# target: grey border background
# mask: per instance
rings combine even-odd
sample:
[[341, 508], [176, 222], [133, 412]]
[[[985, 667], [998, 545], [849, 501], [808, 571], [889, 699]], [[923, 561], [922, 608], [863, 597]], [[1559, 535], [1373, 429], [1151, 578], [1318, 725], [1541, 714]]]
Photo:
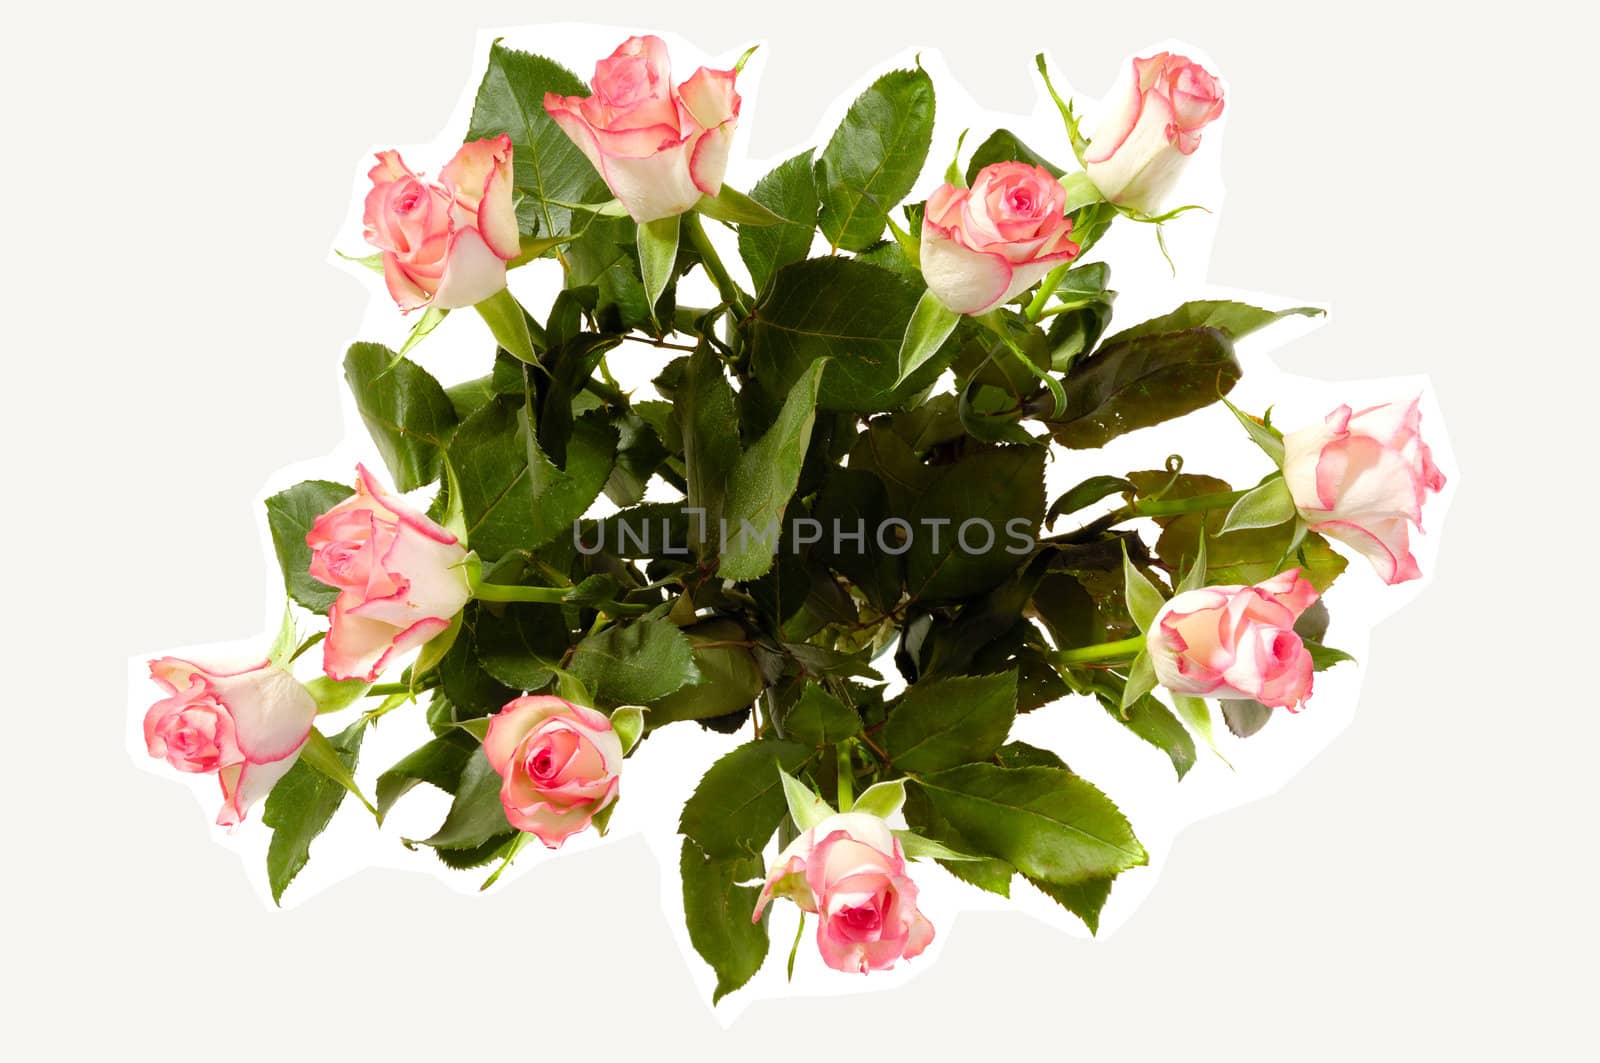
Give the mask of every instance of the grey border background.
[[[0, 64], [5, 114], [5, 370], [8, 753], [0, 778], [7, 835], [0, 1038], [30, 1059], [95, 1051], [243, 1061], [292, 1054], [456, 1058], [681, 1052], [709, 1059], [1032, 1051], [1131, 1059], [1582, 1058], [1595, 986], [1593, 642], [1579, 626], [1593, 576], [1584, 523], [1596, 510], [1584, 471], [1593, 453], [1594, 137], [1588, 28], [1558, 7], [1526, 2], [1492, 20], [1422, 5], [868, 5], [817, 0], [780, 9], [747, 4], [390, 3], [69, 5], [8, 20]], [[266, 912], [181, 788], [130, 768], [122, 745], [126, 654], [257, 632], [264, 611], [251, 498], [271, 471], [339, 441], [335, 351], [358, 327], [364, 296], [322, 260], [346, 208], [351, 160], [371, 143], [429, 140], [456, 104], [479, 28], [563, 17], [670, 28], [717, 52], [757, 36], [773, 42], [752, 153], [769, 156], [810, 132], [822, 108], [867, 66], [911, 43], [939, 47], [959, 80], [997, 111], [1028, 105], [1030, 55], [1043, 44], [1076, 85], [1102, 92], [1123, 54], [1169, 36], [1197, 42], [1217, 60], [1233, 91], [1224, 167], [1228, 196], [1209, 279], [1216, 283], [1332, 302], [1333, 321], [1275, 355], [1283, 368], [1332, 380], [1428, 373], [1449, 420], [1461, 483], [1433, 586], [1375, 633], [1363, 700], [1353, 726], [1280, 794], [1188, 829], [1144, 908], [1109, 941], [1080, 943], [1017, 914], [964, 914], [936, 966], [894, 993], [757, 1003], [724, 1032], [698, 999], [656, 903], [654, 861], [638, 839], [561, 861], [474, 905], [425, 877], [369, 871], [317, 896], [286, 917]]]

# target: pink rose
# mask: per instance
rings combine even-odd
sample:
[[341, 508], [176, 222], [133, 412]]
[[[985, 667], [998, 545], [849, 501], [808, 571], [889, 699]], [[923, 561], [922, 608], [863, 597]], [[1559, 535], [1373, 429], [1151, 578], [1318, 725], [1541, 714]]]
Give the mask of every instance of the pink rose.
[[316, 519], [305, 540], [313, 551], [309, 570], [312, 577], [341, 591], [329, 612], [330, 630], [324, 644], [324, 670], [330, 678], [375, 681], [392, 658], [422, 644], [447, 629], [472, 595], [464, 565], [467, 552], [456, 536], [386, 492], [363, 466], [358, 466], [357, 493]]
[[903, 849], [883, 818], [863, 813], [843, 813], [830, 816], [792, 842], [773, 865], [751, 921], [757, 921], [771, 897], [787, 896], [805, 911], [818, 915], [817, 945], [824, 962], [835, 970], [864, 973], [890, 968], [899, 959], [911, 959], [923, 952], [934, 936], [934, 926], [916, 909], [917, 888], [907, 875]]
[[1146, 646], [1160, 684], [1180, 695], [1251, 699], [1268, 706], [1298, 707], [1312, 692], [1313, 661], [1293, 627], [1298, 617], [1319, 597], [1315, 589], [1294, 568], [1254, 586], [1214, 586], [1178, 593], [1161, 608], [1147, 636]]
[[590, 97], [545, 95], [544, 108], [588, 158], [632, 218], [641, 223], [681, 214], [695, 206], [702, 195], [719, 195], [742, 99], [735, 89], [736, 71], [717, 71], [702, 67], [674, 91], [671, 80], [670, 59], [665, 42], [655, 36], [628, 38], [610, 57], [597, 63]]
[[1201, 130], [1223, 113], [1225, 92], [1220, 82], [1202, 66], [1181, 55], [1164, 52], [1151, 57], [1133, 59], [1130, 72], [1111, 101], [1108, 110], [1092, 138], [1085, 159], [1087, 174], [1107, 200], [1129, 208], [1153, 213], [1160, 207], [1188, 157], [1199, 147]]
[[1348, 404], [1337, 408], [1322, 422], [1284, 436], [1284, 476], [1302, 518], [1316, 531], [1349, 544], [1370, 560], [1387, 584], [1397, 584], [1421, 575], [1409, 548], [1408, 521], [1421, 529], [1422, 506], [1428, 492], [1438, 492], [1446, 483], [1419, 434], [1420, 399], [1407, 403], [1388, 403], [1353, 413]]
[[171, 695], [150, 707], [144, 719], [144, 734], [149, 754], [186, 773], [217, 773], [225, 802], [215, 822], [231, 828], [243, 820], [249, 808], [266, 795], [294, 763], [318, 712], [314, 699], [293, 676], [265, 661], [238, 670], [224, 670], [165, 656], [150, 663], [151, 677]]
[[440, 173], [440, 184], [425, 184], [393, 150], [378, 153], [378, 164], [368, 174], [374, 186], [365, 199], [364, 230], [367, 241], [382, 251], [385, 278], [390, 294], [404, 312], [430, 304], [443, 310], [471, 306], [499, 292], [506, 284], [506, 263], [521, 252], [512, 192], [513, 147], [508, 135], [465, 143]]
[[929, 288], [944, 306], [957, 313], [979, 315], [1005, 303], [1042, 279], [1052, 269], [1076, 256], [1080, 247], [1069, 238], [1073, 222], [1064, 216], [1065, 191], [1046, 169], [1019, 162], [1000, 162], [981, 169], [970, 190], [945, 183], [926, 202], [922, 231], [921, 269]]
[[589, 827], [594, 817], [617, 799], [624, 752], [620, 739], [606, 716], [594, 709], [576, 705], [557, 697], [533, 695], [512, 700], [492, 719], [482, 747], [490, 764], [503, 779], [500, 798], [508, 820], [517, 829], [533, 833], [549, 848], [557, 848], [569, 837]]

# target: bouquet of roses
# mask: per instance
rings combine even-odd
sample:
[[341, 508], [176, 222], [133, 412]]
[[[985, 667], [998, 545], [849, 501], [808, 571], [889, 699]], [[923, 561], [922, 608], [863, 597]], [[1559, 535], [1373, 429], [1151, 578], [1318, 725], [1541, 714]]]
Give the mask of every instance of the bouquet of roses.
[[[1091, 131], [1059, 94], [1060, 136], [1032, 147], [1007, 130], [972, 130], [925, 202], [905, 203], [929, 156], [937, 92], [921, 67], [888, 72], [860, 94], [828, 142], [786, 160], [744, 192], [723, 181], [740, 114], [740, 63], [675, 80], [664, 42], [636, 36], [599, 61], [588, 86], [552, 60], [494, 45], [463, 146], [430, 179], [392, 150], [378, 154], [362, 218], [372, 267], [414, 326], [401, 349], [353, 343], [344, 375], [384, 467], [357, 467], [350, 482], [306, 481], [267, 499], [268, 522], [292, 607], [271, 650], [243, 666], [162, 657], [149, 670], [165, 694], [144, 716], [147, 751], [180, 771], [216, 774], [230, 828], [264, 800], [270, 887], [280, 897], [347, 795], [382, 818], [420, 782], [452, 795], [448, 812], [422, 846], [452, 869], [489, 868], [487, 886], [529, 845], [556, 848], [580, 832], [604, 832], [619, 801], [678, 802], [686, 930], [725, 994], [747, 982], [767, 957], [770, 906], [789, 902], [813, 922], [820, 958], [837, 971], [879, 971], [920, 954], [936, 932], [918, 904], [918, 880], [943, 873], [1003, 895], [1020, 876], [1093, 928], [1117, 877], [1148, 857], [1114, 800], [1067, 766], [1073, 754], [1011, 739], [1017, 715], [1085, 701], [1168, 758], [1180, 780], [1222, 723], [1240, 737], [1313, 700], [1318, 672], [1348, 658], [1321, 642], [1330, 616], [1321, 601], [1347, 564], [1330, 539], [1364, 556], [1391, 585], [1419, 576], [1407, 536], [1443, 479], [1419, 433], [1419, 402], [1333, 407], [1324, 420], [1286, 430], [1225, 398], [1242, 376], [1234, 341], [1291, 313], [1224, 300], [1197, 301], [1113, 332], [1110, 268], [1093, 252], [1112, 226], [1159, 229], [1189, 208], [1168, 203], [1179, 174], [1225, 106], [1223, 85], [1197, 62], [1166, 52], [1136, 59]], [[1184, 468], [1106, 470], [1047, 500], [1045, 462], [1204, 409], [1260, 447], [1260, 479], [1234, 484]], [[628, 768], [666, 727], [746, 735], [686, 793], [635, 793]], [[407, 356], [452, 314], [472, 311], [496, 341], [448, 387]], [[393, 712], [424, 715], [432, 739], [377, 774], [370, 798], [355, 777], [364, 734]], [[643, 344], [672, 354], [648, 391], [622, 389], [608, 366]], [[561, 277], [550, 305], [525, 306], [506, 287], [510, 269]]]

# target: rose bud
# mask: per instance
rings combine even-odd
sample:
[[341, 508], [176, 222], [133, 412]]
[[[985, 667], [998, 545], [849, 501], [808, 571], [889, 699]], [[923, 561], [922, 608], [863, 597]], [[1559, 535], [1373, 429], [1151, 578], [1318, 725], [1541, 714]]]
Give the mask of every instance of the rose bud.
[[1353, 546], [1371, 561], [1386, 583], [1395, 584], [1419, 577], [1420, 571], [1409, 549], [1408, 521], [1421, 530], [1422, 505], [1428, 492], [1439, 492], [1446, 482], [1419, 433], [1420, 399], [1407, 403], [1384, 404], [1353, 413], [1348, 405], [1340, 406], [1322, 422], [1284, 436], [1283, 472], [1299, 513], [1313, 530]]
[[1159, 683], [1178, 694], [1219, 698], [1252, 699], [1268, 706], [1298, 707], [1312, 692], [1313, 662], [1299, 635], [1293, 630], [1296, 619], [1319, 597], [1315, 589], [1294, 568], [1254, 586], [1214, 586], [1178, 593], [1157, 614], [1145, 642]]
[[695, 206], [702, 195], [719, 195], [742, 99], [735, 89], [736, 70], [718, 71], [702, 67], [674, 91], [671, 80], [670, 59], [666, 44], [656, 36], [631, 37], [596, 65], [590, 97], [545, 95], [544, 109], [588, 158], [631, 217], [641, 223], [681, 214]]
[[465, 143], [440, 173], [440, 184], [427, 184], [407, 167], [395, 150], [378, 153], [378, 164], [368, 173], [373, 185], [365, 200], [364, 234], [367, 241], [382, 252], [385, 280], [391, 295], [405, 313], [426, 305], [449, 309], [471, 306], [506, 288], [506, 262], [520, 254], [520, 241], [512, 194], [513, 147], [508, 135]]
[[1151, 57], [1133, 59], [1129, 75], [1120, 83], [1089, 145], [1085, 160], [1087, 175], [1108, 201], [1151, 214], [1160, 208], [1189, 156], [1198, 149], [1203, 128], [1220, 116], [1224, 107], [1224, 90], [1220, 82], [1202, 66], [1181, 55], [1164, 52]]
[[329, 612], [330, 630], [324, 644], [324, 670], [330, 678], [375, 681], [392, 659], [445, 631], [472, 595], [464, 563], [467, 552], [455, 535], [385, 491], [364, 466], [358, 466], [357, 493], [316, 519], [305, 539], [313, 551], [309, 571], [312, 577], [341, 591]]
[[1050, 270], [1076, 256], [1080, 247], [1069, 238], [1073, 222], [1064, 216], [1065, 191], [1046, 169], [1019, 162], [1000, 162], [981, 169], [969, 190], [947, 183], [935, 191], [926, 202], [922, 231], [921, 270], [930, 290], [946, 308], [957, 313], [979, 315], [1004, 304], [1042, 279]]
[[801, 835], [783, 851], [771, 869], [751, 921], [758, 921], [766, 904], [775, 896], [787, 896], [805, 911], [818, 915], [817, 947], [825, 963], [835, 970], [860, 973], [891, 968], [898, 959], [911, 959], [923, 952], [934, 936], [934, 926], [916, 909], [917, 888], [907, 875], [903, 848], [883, 819], [863, 812], [832, 815]]
[[533, 695], [512, 700], [491, 721], [482, 747], [490, 764], [503, 780], [500, 796], [508, 821], [519, 830], [533, 833], [548, 848], [557, 848], [569, 837], [589, 827], [594, 817], [617, 799], [624, 752], [621, 741], [605, 714], [555, 697]]
[[265, 661], [239, 669], [216, 668], [167, 656], [150, 662], [150, 676], [171, 695], [151, 706], [144, 719], [144, 734], [149, 754], [184, 772], [217, 774], [225, 801], [215, 822], [230, 828], [243, 821], [249, 808], [262, 798], [294, 764], [317, 715], [318, 707], [303, 685], [286, 672]]

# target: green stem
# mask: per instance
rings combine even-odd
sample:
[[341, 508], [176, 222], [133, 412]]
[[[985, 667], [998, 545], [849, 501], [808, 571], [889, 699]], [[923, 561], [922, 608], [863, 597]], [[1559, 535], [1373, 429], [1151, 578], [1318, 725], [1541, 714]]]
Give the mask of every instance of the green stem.
[[[473, 597], [481, 601], [512, 603], [563, 604], [573, 604], [567, 598], [572, 588], [507, 585], [479, 582], [473, 588]], [[592, 605], [604, 616], [609, 615], [614, 617], [635, 615], [648, 611], [649, 606], [624, 603], [609, 600]]]
[[1248, 493], [1250, 489], [1199, 495], [1169, 500], [1155, 499], [1136, 502], [1131, 507], [1137, 516], [1166, 516], [1228, 508]]
[[407, 683], [386, 683], [374, 685], [368, 688], [363, 696], [367, 697], [380, 696], [388, 696], [398, 694], [409, 694], [413, 692], [421, 692], [431, 688], [435, 684], [429, 683], [414, 687]]
[[1071, 664], [1104, 661], [1137, 656], [1145, 647], [1145, 636], [1139, 635], [1127, 639], [1058, 651], [1053, 657], [1054, 662], [1061, 664]]
[[837, 748], [837, 789], [838, 807], [840, 812], [848, 812], [853, 804], [853, 764], [849, 743], [842, 743]]
[[1144, 516], [1148, 517], [1171, 516], [1229, 508], [1252, 489], [1245, 489], [1236, 491], [1205, 494], [1170, 500], [1156, 499], [1143, 500], [1123, 506], [1094, 522], [1092, 527], [1101, 528], [1110, 527], [1129, 519]]
[[711, 276], [723, 300], [730, 305], [741, 319], [749, 315], [739, 288], [729, 273], [705, 231], [698, 215], [691, 211], [683, 215], [681, 221], [682, 231], [688, 238], [691, 245], [700, 256], [707, 271]]
[[480, 601], [505, 602], [520, 602], [554, 604], [562, 604], [571, 589], [552, 587], [535, 587], [515, 585], [505, 585], [481, 582], [473, 588], [473, 596]]
[[[584, 384], [585, 389], [589, 391], [607, 405], [626, 409], [629, 405], [629, 400], [616, 384], [614, 380], [601, 381], [591, 377]], [[608, 378], [610, 373], [605, 373]]]
[[1065, 275], [1073, 264], [1070, 260], [1057, 267], [1047, 274], [1036, 294], [1025, 310], [1025, 316], [1031, 321], [1037, 322], [1044, 316], [1046, 306]]

